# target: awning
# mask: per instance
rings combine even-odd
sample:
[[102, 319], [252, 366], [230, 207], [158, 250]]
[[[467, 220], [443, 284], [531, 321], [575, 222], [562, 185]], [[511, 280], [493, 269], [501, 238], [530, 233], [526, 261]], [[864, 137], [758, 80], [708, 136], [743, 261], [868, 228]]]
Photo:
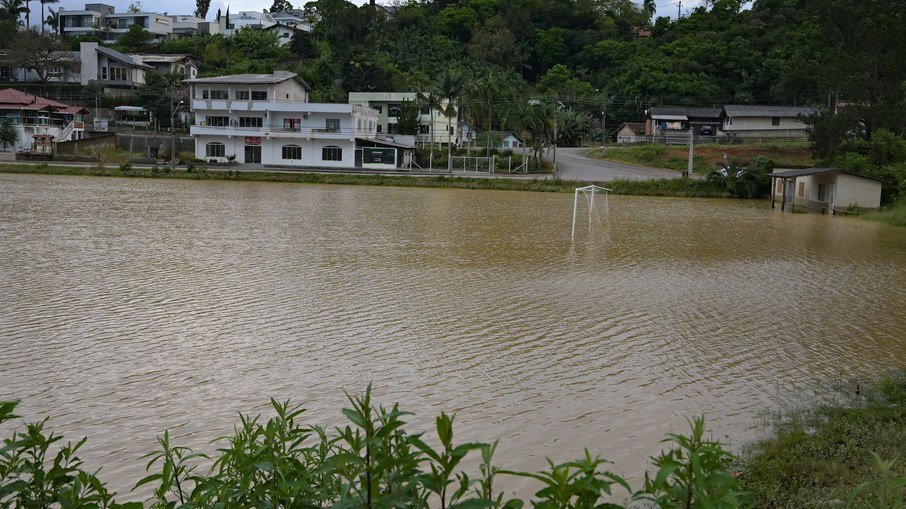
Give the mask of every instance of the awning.
[[655, 120], [681, 121], [687, 121], [688, 117], [684, 115], [652, 115], [651, 118]]

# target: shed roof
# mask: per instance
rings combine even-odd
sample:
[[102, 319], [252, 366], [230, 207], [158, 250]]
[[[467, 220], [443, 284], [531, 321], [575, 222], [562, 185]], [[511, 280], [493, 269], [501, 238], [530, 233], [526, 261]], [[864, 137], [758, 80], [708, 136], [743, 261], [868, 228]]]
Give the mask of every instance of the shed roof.
[[645, 124], [641, 122], [624, 122], [619, 128], [627, 127], [632, 130], [636, 134], [645, 134]]
[[723, 109], [727, 116], [734, 117], [789, 117], [808, 116], [817, 113], [816, 108], [806, 107], [772, 106], [748, 105], [726, 105]]
[[680, 116], [687, 117], [680, 119], [678, 118], [674, 120], [686, 120], [690, 117], [703, 118], [710, 118], [719, 119], [721, 112], [721, 108], [699, 107], [675, 106], [659, 106], [649, 108], [649, 115], [654, 119], [656, 115], [660, 118], [670, 120], [665, 116]]
[[874, 176], [864, 174], [849, 170], [837, 168], [806, 168], [804, 169], [796, 169], [780, 171], [776, 171], [770, 174], [770, 178], [794, 178], [804, 176], [835, 173], [842, 173], [879, 181], [883, 181], [884, 179]]

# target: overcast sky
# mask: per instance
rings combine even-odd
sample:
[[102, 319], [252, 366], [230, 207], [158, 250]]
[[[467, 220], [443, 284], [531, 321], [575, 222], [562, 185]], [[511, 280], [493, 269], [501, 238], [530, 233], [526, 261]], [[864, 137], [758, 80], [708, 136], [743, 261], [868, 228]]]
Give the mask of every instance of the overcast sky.
[[[241, 11], [259, 11], [270, 8], [273, 0], [212, 0], [208, 15], [209, 19], [213, 18], [219, 8], [224, 13], [229, 3], [231, 13]], [[195, 4], [193, 0], [136, 0], [140, 2], [144, 11], [163, 12], [170, 14], [190, 14], [194, 12]], [[674, 0], [657, 0], [658, 15], [674, 17], [677, 15], [678, 2]], [[62, 0], [57, 4], [48, 4], [48, 7], [56, 9], [61, 6], [68, 10], [79, 10], [84, 9], [85, 1]], [[104, 3], [114, 5], [116, 12], [125, 12], [130, 4], [131, 0], [95, 0], [87, 3]], [[700, 4], [702, 0], [684, 0], [681, 7], [684, 12]], [[40, 15], [41, 4], [36, 0], [31, 0], [31, 7], [36, 15], [32, 20], [36, 20]], [[297, 0], [299, 5], [290, 0], [295, 7], [302, 7], [308, 0]], [[361, 5], [369, 0], [352, 0], [354, 4]], [[378, 4], [385, 3], [379, 0]]]

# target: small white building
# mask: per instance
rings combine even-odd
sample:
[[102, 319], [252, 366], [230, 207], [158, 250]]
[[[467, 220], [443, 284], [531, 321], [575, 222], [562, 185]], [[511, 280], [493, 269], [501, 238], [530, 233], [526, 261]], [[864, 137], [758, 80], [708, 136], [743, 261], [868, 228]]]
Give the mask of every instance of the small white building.
[[781, 210], [792, 210], [797, 207], [813, 212], [833, 214], [839, 209], [878, 209], [880, 205], [882, 186], [882, 179], [847, 170], [834, 168], [806, 168], [808, 169], [776, 170], [770, 175], [772, 179], [772, 209], [776, 201], [780, 201]]
[[230, 13], [227, 9], [227, 13], [220, 16], [210, 23], [210, 33], [214, 34], [219, 33], [225, 36], [230, 37], [240, 30], [247, 28], [262, 29], [266, 29], [278, 23], [272, 15], [266, 12], [248, 11], [243, 11], [236, 13]]
[[645, 122], [624, 122], [618, 130], [616, 140], [618, 144], [632, 144], [646, 141], [645, 128]]
[[[278, 71], [272, 74], [246, 74], [186, 80], [190, 87], [190, 106], [195, 115], [195, 123], [189, 131], [196, 141], [196, 157], [207, 161], [317, 168], [354, 168], [362, 164], [362, 153], [357, 154], [357, 141], [376, 141], [378, 113], [368, 108], [349, 104], [308, 103], [310, 87], [292, 72]], [[382, 159], [382, 165], [396, 167], [397, 162], [386, 162]]]

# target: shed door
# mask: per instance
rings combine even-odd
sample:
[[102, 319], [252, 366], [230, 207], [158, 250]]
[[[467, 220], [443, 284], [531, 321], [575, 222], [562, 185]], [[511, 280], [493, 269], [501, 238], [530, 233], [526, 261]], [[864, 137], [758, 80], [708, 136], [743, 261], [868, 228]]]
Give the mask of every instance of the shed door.
[[834, 215], [835, 205], [835, 198], [836, 184], [830, 184], [828, 192], [828, 214]]

